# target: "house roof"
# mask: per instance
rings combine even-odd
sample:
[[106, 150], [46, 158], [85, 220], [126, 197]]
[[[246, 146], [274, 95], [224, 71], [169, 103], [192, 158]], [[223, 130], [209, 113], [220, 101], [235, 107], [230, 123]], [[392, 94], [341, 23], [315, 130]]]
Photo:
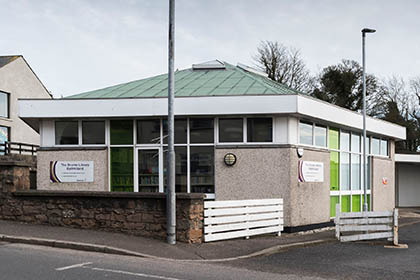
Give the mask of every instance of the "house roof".
[[[297, 94], [298, 92], [284, 85], [271, 80], [264, 74], [244, 65], [240, 64], [236, 66], [217, 60], [206, 62], [205, 63], [195, 64], [191, 68], [175, 72], [175, 97], [203, 96], [228, 96], [251, 95], [274, 95]], [[163, 74], [156, 76], [138, 80], [105, 88], [73, 95], [65, 98], [89, 99], [92, 98], [106, 99], [113, 98], [140, 98], [167, 97], [168, 93], [168, 74]]]
[[20, 57], [22, 56], [18, 55], [14, 55], [12, 56], [0, 56], [0, 68], [6, 65]]

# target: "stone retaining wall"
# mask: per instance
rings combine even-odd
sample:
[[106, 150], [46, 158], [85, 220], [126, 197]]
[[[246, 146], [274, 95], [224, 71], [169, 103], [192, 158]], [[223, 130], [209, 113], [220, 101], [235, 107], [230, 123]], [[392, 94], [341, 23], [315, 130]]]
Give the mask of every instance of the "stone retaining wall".
[[[162, 239], [166, 237], [166, 195], [155, 193], [124, 193], [68, 191], [50, 191], [12, 190], [3, 185], [0, 188], [0, 219], [42, 224], [127, 233], [137, 235]], [[177, 194], [177, 240], [185, 242], [200, 243], [203, 239], [203, 195], [197, 194]]]

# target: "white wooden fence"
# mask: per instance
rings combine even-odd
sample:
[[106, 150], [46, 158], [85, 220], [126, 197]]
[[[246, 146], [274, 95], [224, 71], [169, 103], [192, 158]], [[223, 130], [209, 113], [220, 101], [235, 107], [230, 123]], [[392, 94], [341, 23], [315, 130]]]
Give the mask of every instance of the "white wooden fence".
[[204, 201], [204, 242], [228, 239], [243, 237], [248, 238], [251, 236], [269, 233], [276, 233], [280, 236], [283, 226], [283, 199], [263, 199], [259, 200], [240, 200], [218, 201]]
[[376, 211], [345, 213], [340, 212], [340, 204], [336, 204], [336, 216], [335, 220], [336, 230], [336, 238], [342, 242], [365, 240], [388, 238], [388, 240], [393, 240], [394, 245], [398, 245], [398, 209], [391, 211]]

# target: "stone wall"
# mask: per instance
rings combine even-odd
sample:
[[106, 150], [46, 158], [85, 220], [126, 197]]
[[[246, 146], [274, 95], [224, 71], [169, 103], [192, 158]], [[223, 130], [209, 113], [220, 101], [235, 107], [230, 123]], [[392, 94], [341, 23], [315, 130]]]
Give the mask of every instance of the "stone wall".
[[[119, 232], [142, 236], [162, 239], [166, 237], [166, 194], [90, 192], [44, 191], [17, 190], [11, 193], [6, 187], [1, 187], [0, 198], [0, 219], [48, 225]], [[177, 194], [177, 240], [184, 242], [199, 243], [203, 241], [203, 195], [197, 194]]]
[[31, 186], [30, 175], [31, 172], [36, 172], [36, 157], [29, 155], [10, 154], [8, 155], [0, 155], [0, 183], [3, 187], [9, 191], [13, 191], [17, 189], [29, 189], [36, 186]]

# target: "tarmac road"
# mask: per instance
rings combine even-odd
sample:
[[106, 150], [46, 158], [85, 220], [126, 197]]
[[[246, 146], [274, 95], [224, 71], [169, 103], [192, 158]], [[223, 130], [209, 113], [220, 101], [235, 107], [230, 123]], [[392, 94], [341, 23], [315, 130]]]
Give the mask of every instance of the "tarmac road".
[[315, 277], [302, 277], [294, 275], [274, 274], [268, 272], [252, 271], [242, 268], [229, 267], [218, 264], [204, 263], [191, 263], [167, 261], [87, 252], [38, 246], [4, 243], [0, 243], [0, 279], [9, 280], [17, 279], [22, 280], [29, 280], [39, 279], [46, 280], [53, 279], [88, 280], [119, 279], [146, 279], [177, 280], [198, 279], [202, 280], [219, 279], [253, 279], [320, 279]]
[[401, 227], [399, 231], [400, 244], [408, 244], [408, 249], [394, 249], [384, 248], [383, 243], [364, 242], [352, 243], [330, 243], [311, 247], [295, 249], [278, 253], [273, 255], [229, 262], [224, 264], [233, 267], [246, 267], [250, 270], [274, 273], [283, 273], [291, 275], [310, 276], [325, 278], [342, 279], [402, 279], [406, 280], [411, 279], [420, 279], [420, 223]]

